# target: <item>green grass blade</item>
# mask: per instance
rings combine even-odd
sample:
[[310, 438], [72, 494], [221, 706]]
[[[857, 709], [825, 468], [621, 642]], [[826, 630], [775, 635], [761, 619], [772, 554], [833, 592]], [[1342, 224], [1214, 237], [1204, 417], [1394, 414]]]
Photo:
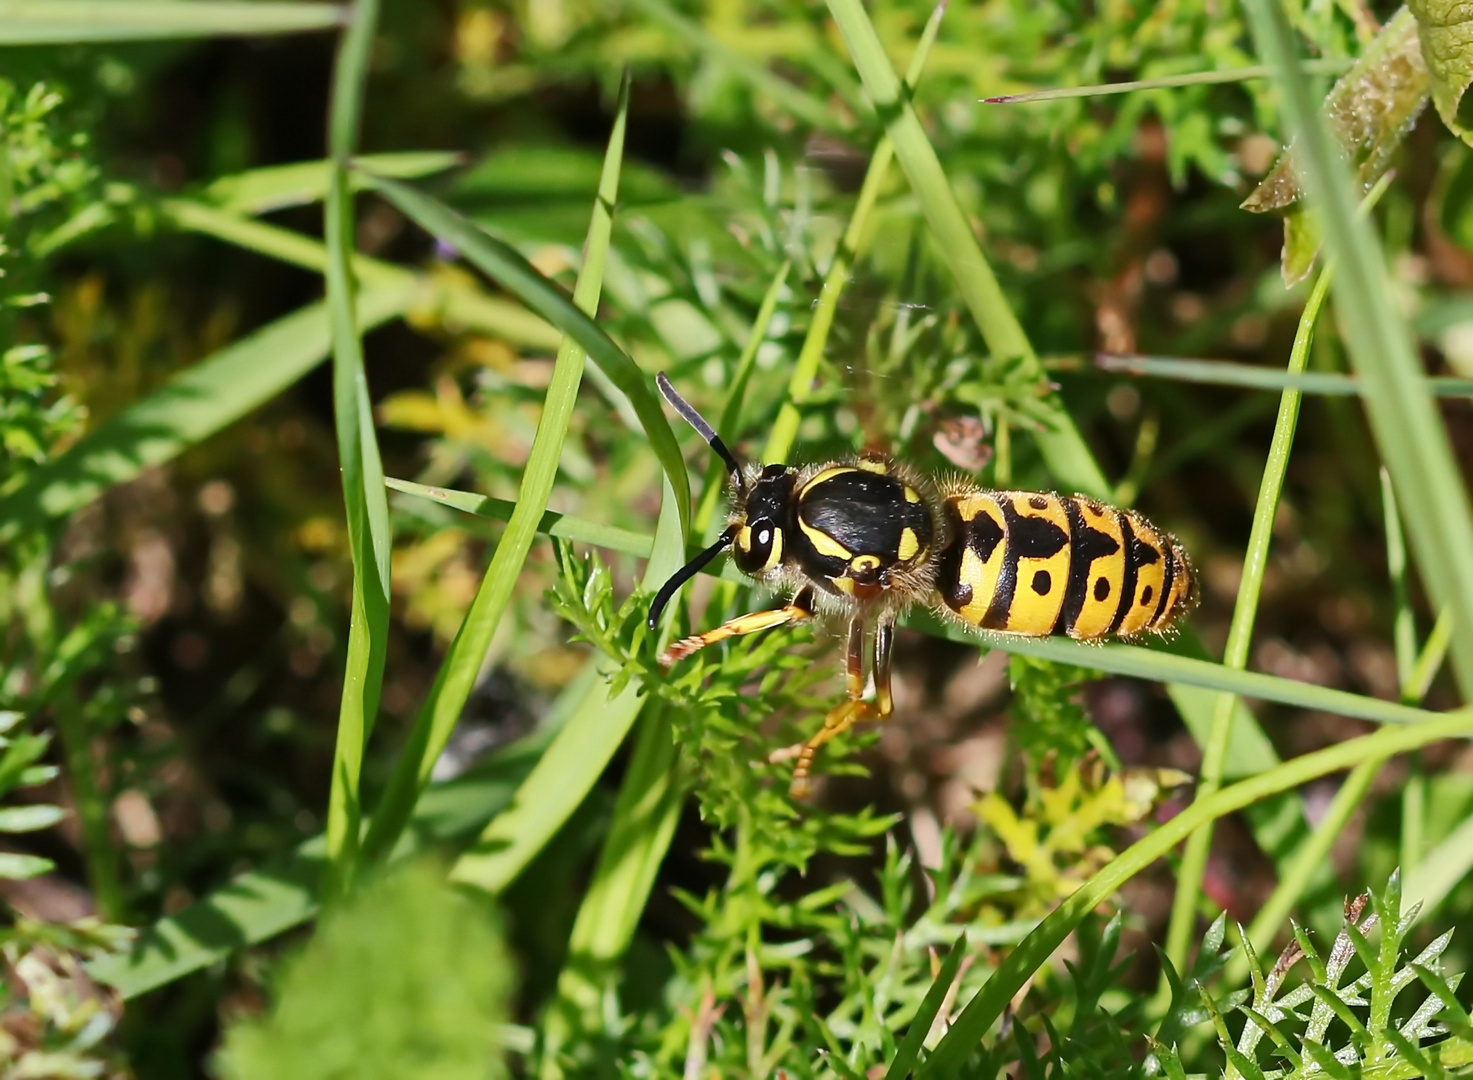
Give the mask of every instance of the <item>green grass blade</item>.
[[[435, 316], [445, 323], [494, 335], [514, 344], [550, 349], [557, 347], [562, 337], [553, 327], [518, 304], [443, 278], [416, 274], [404, 268], [360, 255], [353, 258], [353, 272], [363, 285], [376, 288], [393, 286], [413, 292], [411, 313], [421, 317]], [[323, 243], [297, 232], [230, 213], [203, 203], [178, 198], [161, 202], [165, 220], [178, 227], [206, 235], [306, 269], [326, 273], [327, 253]]]
[[[1246, 669], [1271, 539], [1300, 410], [1301, 394], [1293, 389], [1283, 391], [1259, 490], [1223, 658], [1224, 667]], [[1211, 821], [1189, 839], [1177, 875], [1177, 884], [1166, 942], [1166, 953], [1178, 972], [1187, 970], [1201, 888], [1212, 841]], [[1222, 786], [1237, 698], [1228, 693], [1218, 698], [1203, 756], [1195, 799], [1208, 798]], [[1302, 312], [1287, 365], [1290, 374], [1299, 374], [1306, 367], [1317, 321], [1334, 273], [1322, 271]], [[1169, 994], [1169, 989], [1163, 981], [1162, 990]]]
[[928, 613], [914, 612], [902, 622], [911, 629], [973, 645], [981, 643], [995, 649], [1119, 675], [1221, 691], [1248, 698], [1334, 713], [1385, 724], [1419, 724], [1449, 715], [1298, 681], [1234, 668], [1153, 648], [1120, 644], [1088, 644], [1061, 638], [1031, 638], [998, 634], [987, 635], [949, 622], [943, 624]]
[[[591, 317], [535, 269], [513, 247], [492, 236], [444, 204], [392, 179], [373, 177], [371, 183], [376, 190], [425, 229], [455, 247], [468, 260], [581, 346], [588, 356], [631, 401], [655, 453], [664, 468], [680, 500], [678, 504], [683, 533], [690, 534], [689, 480], [679, 446], [644, 373], [607, 335]], [[605, 199], [605, 214], [612, 213], [613, 199]]]
[[[535, 530], [540, 534], [585, 543], [609, 550], [647, 558], [652, 550], [652, 538], [646, 535], [546, 510]], [[390, 477], [385, 480], [390, 489], [429, 500], [465, 513], [503, 522], [509, 521], [517, 503], [498, 498], [419, 484]]]
[[[489, 823], [474, 848], [464, 854], [452, 869], [451, 878], [494, 894], [505, 888], [569, 818], [598, 780], [648, 699], [638, 680], [632, 680], [611, 699], [600, 685], [593, 689], [517, 794], [512, 807]], [[667, 477], [654, 548], [641, 583], [646, 591], [653, 591], [684, 562], [684, 548], [674, 496]]]
[[[1292, 389], [1305, 394], [1332, 396], [1356, 396], [1365, 393], [1363, 381], [1355, 376], [1331, 372], [1309, 372], [1293, 373], [1259, 366], [1228, 361], [1137, 355], [1100, 354], [1094, 358], [1094, 365], [1104, 371], [1121, 374], [1147, 376], [1192, 383], [1277, 391]], [[1431, 377], [1423, 379], [1428, 392], [1438, 397], [1455, 398], [1473, 397], [1473, 379], [1450, 377]]]
[[1272, 770], [1224, 788], [1206, 800], [1200, 800], [1116, 857], [1057, 907], [1004, 961], [964, 1009], [916, 1075], [921, 1078], [957, 1075], [967, 1059], [1020, 990], [1084, 918], [1134, 877], [1208, 821], [1218, 819], [1277, 793], [1287, 791], [1318, 778], [1432, 744], [1443, 739], [1473, 737], [1473, 713], [1450, 714], [1414, 727], [1385, 729], [1290, 760]]
[[1294, 145], [1296, 168], [1303, 172], [1313, 206], [1322, 221], [1325, 247], [1336, 265], [1336, 312], [1350, 357], [1367, 390], [1364, 399], [1377, 445], [1405, 512], [1411, 546], [1430, 593], [1446, 598], [1455, 622], [1450, 658], [1465, 701], [1473, 699], [1473, 522], [1466, 487], [1453, 458], [1444, 427], [1424, 383], [1422, 369], [1408, 329], [1390, 298], [1395, 295], [1382, 256], [1370, 227], [1356, 213], [1356, 200], [1342, 160], [1320, 119], [1318, 107], [1299, 68], [1295, 41], [1277, 0], [1251, 0], [1245, 5], [1257, 47], [1275, 72]]
[[324, 215], [328, 258], [326, 281], [333, 342], [333, 394], [335, 423], [353, 575], [349, 632], [326, 821], [327, 867], [323, 880], [323, 903], [332, 903], [350, 892], [357, 874], [361, 816], [360, 779], [363, 753], [374, 726], [384, 670], [389, 619], [391, 532], [383, 470], [375, 429], [354, 302], [358, 285], [352, 273], [354, 202], [347, 171], [358, 138], [371, 49], [378, 16], [378, 0], [357, 0], [354, 21], [339, 43], [329, 114], [329, 150], [333, 161]]
[[[1266, 953], [1277, 934], [1316, 876], [1324, 872], [1333, 845], [1365, 798], [1385, 759], [1371, 759], [1356, 766], [1341, 785], [1324, 815], [1284, 868], [1272, 893], [1259, 909], [1245, 933], [1260, 955]], [[1225, 982], [1238, 986], [1248, 974], [1247, 953], [1239, 951], [1229, 965]]]
[[[984, 104], [1016, 104], [1043, 101], [1104, 96], [1146, 90], [1183, 88], [1192, 86], [1236, 83], [1272, 77], [1273, 72], [1268, 66], [1258, 65], [1215, 71], [1208, 71], [1088, 86], [1053, 88], [1037, 91], [983, 98], [979, 101]], [[1305, 73], [1332, 75], [1345, 71], [1352, 63], [1348, 58], [1332, 58], [1304, 63]]]
[[1422, 902], [1425, 912], [1430, 912], [1445, 900], [1451, 893], [1473, 870], [1473, 817], [1464, 820], [1407, 873], [1403, 893], [1405, 906]]
[[[177, 913], [163, 917], [142, 931], [127, 953], [104, 957], [88, 966], [89, 974], [131, 999], [216, 963], [245, 946], [262, 943], [315, 917], [326, 851], [324, 837], [319, 834], [273, 865], [245, 872]], [[507, 804], [545, 750], [573, 703], [585, 696], [596, 675], [591, 663], [558, 699], [544, 729], [501, 750], [457, 778], [432, 786], [417, 806], [406, 840], [394, 854], [398, 859], [433, 846], [468, 839]]]
[[0, 0], [0, 45], [70, 44], [74, 43], [230, 35], [260, 35], [336, 29], [348, 24], [351, 10], [346, 5], [325, 3], [266, 3], [224, 0], [196, 0], [190, 4], [165, 0]]
[[[881, 137], [873, 152], [850, 219], [827, 273], [789, 382], [787, 395], [772, 429], [763, 456], [763, 462], [785, 462], [798, 432], [801, 405], [810, 396], [838, 307], [839, 300], [849, 280], [850, 270], [861, 255], [874, 205], [885, 186], [894, 156], [894, 145], [888, 133]], [[945, 6], [939, 4], [933, 11], [915, 51], [904, 82], [907, 94], [916, 86], [936, 38]]]
[[[860, 0], [829, 0], [828, 8], [839, 27], [867, 91], [884, 121], [898, 160], [928, 222], [934, 243], [949, 267], [966, 304], [991, 351], [1001, 359], [1021, 359], [1043, 376], [1032, 347], [1012, 310], [957, 201], [929, 139], [884, 50]], [[1063, 486], [1103, 498], [1110, 496], [1110, 487], [1070, 418], [1061, 409], [1055, 423], [1037, 436], [1040, 448], [1053, 474]]]
[[885, 1076], [885, 1080], [905, 1080], [909, 1075], [937, 1016], [951, 989], [963, 960], [969, 952], [967, 934], [958, 937], [945, 957], [937, 974], [910, 1023]]
[[[218, 178], [199, 190], [198, 197], [225, 212], [243, 215], [257, 215], [323, 200], [327, 194], [333, 165], [327, 159], [254, 169]], [[376, 174], [406, 179], [419, 178], [450, 169], [465, 160], [460, 153], [430, 151], [355, 156], [354, 164]], [[355, 191], [367, 185], [361, 175], [354, 174], [349, 179]]]
[[1435, 677], [1445, 659], [1451, 638], [1452, 622], [1450, 610], [1444, 610], [1437, 619], [1415, 663], [1407, 695], [1411, 703], [1419, 702], [1426, 696]]
[[[551, 495], [587, 357], [580, 335], [569, 334], [560, 347], [520, 486], [518, 502], [469, 609], [442, 664], [429, 696], [419, 713], [377, 809], [365, 845], [367, 858], [379, 859], [394, 845], [459, 717], [507, 605]], [[586, 315], [597, 310], [610, 236], [627, 120], [628, 84], [625, 80], [585, 245], [585, 258], [569, 308], [588, 326], [598, 329]], [[419, 206], [424, 198], [406, 189], [395, 203]], [[528, 266], [537, 290], [552, 294], [552, 288]], [[435, 205], [429, 222], [438, 222], [441, 209]], [[450, 238], [464, 246], [464, 237], [457, 233]], [[674, 443], [667, 424], [665, 434]], [[598, 338], [609, 341], [599, 330]]]
[[[23, 484], [0, 497], [0, 543], [67, 518], [113, 486], [130, 481], [145, 469], [167, 461], [235, 421], [287, 388], [326, 357], [330, 336], [326, 304], [313, 304], [277, 321], [218, 351], [144, 398], [113, 415], [61, 455], [28, 473]], [[406, 288], [375, 288], [362, 293], [358, 303], [359, 319], [364, 327], [378, 325], [405, 312], [413, 295]]]
[[543, 1024], [542, 1078], [552, 1080], [563, 1076], [558, 1066], [558, 1052], [575, 1033], [581, 1036], [604, 1030], [600, 1005], [618, 971], [619, 960], [626, 954], [675, 831], [684, 799], [684, 788], [676, 776], [674, 735], [664, 709], [654, 707], [645, 714], [597, 865], [570, 932], [566, 960], [557, 980], [556, 998]]
[[1394, 613], [1393, 643], [1401, 701], [1414, 705], [1420, 699], [1412, 696], [1413, 682], [1419, 650], [1414, 612], [1411, 607], [1408, 558], [1397, 502], [1388, 471], [1382, 466], [1380, 478], [1388, 571], [1391, 587]]

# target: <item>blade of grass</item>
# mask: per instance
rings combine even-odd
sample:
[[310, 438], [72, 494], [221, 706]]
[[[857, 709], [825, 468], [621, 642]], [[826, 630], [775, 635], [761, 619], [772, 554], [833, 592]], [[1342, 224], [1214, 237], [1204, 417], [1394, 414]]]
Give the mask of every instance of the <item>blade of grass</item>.
[[571, 1037], [605, 1032], [600, 1007], [606, 992], [617, 975], [619, 961], [627, 951], [674, 833], [686, 792], [676, 774], [674, 737], [663, 707], [645, 712], [596, 869], [578, 911], [568, 942], [567, 958], [557, 980], [556, 998], [543, 1024], [542, 1080], [559, 1080], [563, 1076], [558, 1053]]
[[198, 0], [186, 4], [168, 0], [37, 0], [0, 0], [0, 45], [72, 44], [90, 41], [115, 41], [227, 35], [259, 35], [337, 29], [349, 23], [350, 9], [342, 4], [277, 2], [267, 4], [237, 0]]
[[[217, 178], [199, 190], [197, 197], [225, 212], [242, 215], [258, 215], [285, 208], [313, 203], [326, 198], [333, 164], [327, 159], [254, 169]], [[430, 151], [360, 155], [354, 158], [354, 164], [376, 174], [406, 179], [419, 178], [446, 170], [464, 162], [464, 156], [459, 153]], [[349, 182], [356, 191], [366, 185], [361, 175], [352, 174]]]
[[[592, 789], [648, 699], [639, 680], [632, 678], [621, 691], [610, 698], [597, 687], [560, 735], [519, 790], [511, 808], [490, 822], [473, 848], [462, 855], [451, 870], [451, 879], [495, 894], [503, 890], [548, 843]], [[663, 485], [664, 497], [653, 551], [641, 583], [646, 592], [655, 590], [685, 561], [675, 497], [667, 476]]]
[[904, 1080], [909, 1076], [926, 1038], [955, 981], [962, 962], [968, 952], [968, 937], [964, 934], [957, 938], [943, 961], [939, 970], [910, 1023], [885, 1076], [885, 1080]]
[[1473, 737], [1473, 712], [1443, 716], [1414, 727], [1385, 729], [1293, 759], [1271, 770], [1222, 789], [1191, 806], [1116, 857], [1061, 903], [1001, 964], [964, 1009], [917, 1073], [918, 1078], [958, 1075], [964, 1063], [1034, 973], [1041, 968], [1081, 921], [1131, 879], [1207, 822], [1242, 809], [1273, 794], [1290, 790], [1317, 778], [1429, 745], [1443, 739]]
[[[883, 121], [897, 157], [929, 225], [932, 236], [990, 350], [1000, 359], [1019, 359], [1043, 381], [1043, 371], [961, 209], [926, 133], [888, 58], [860, 0], [829, 0], [828, 7], [840, 30], [867, 91]], [[1110, 487], [1069, 416], [1060, 408], [1055, 422], [1036, 436], [1045, 461], [1063, 486], [1104, 498], [1110, 494]]]
[[1298, 681], [1238, 669], [1153, 648], [1114, 643], [1088, 644], [1061, 638], [1031, 638], [998, 634], [987, 635], [949, 622], [942, 623], [929, 613], [914, 612], [902, 621], [907, 627], [947, 639], [975, 645], [981, 641], [990, 648], [1109, 673], [1145, 679], [1171, 685], [1177, 683], [1227, 692], [1239, 696], [1333, 713], [1385, 724], [1418, 724], [1449, 715]]
[[[1192, 86], [1243, 82], [1271, 77], [1273, 70], [1263, 64], [1216, 71], [1208, 71], [1088, 86], [1055, 88], [979, 99], [982, 104], [1017, 104], [1042, 101], [1114, 95], [1141, 90], [1182, 88]], [[1323, 75], [1339, 74], [1352, 65], [1349, 58], [1331, 58], [1307, 62], [1302, 66], [1306, 74]]]
[[[417, 274], [401, 267], [359, 255], [351, 263], [359, 282], [376, 288], [393, 286], [413, 292], [408, 312], [418, 320], [432, 316], [448, 326], [473, 329], [499, 337], [511, 343], [547, 349], [557, 348], [562, 336], [550, 325], [520, 305], [437, 275]], [[294, 231], [239, 216], [202, 203], [181, 199], [168, 199], [160, 204], [167, 222], [304, 268], [326, 273], [327, 251], [319, 241]]]
[[[1295, 373], [1228, 361], [1133, 355], [1098, 354], [1093, 364], [1101, 370], [1119, 374], [1148, 376], [1193, 383], [1278, 391], [1293, 389], [1306, 394], [1344, 396], [1356, 396], [1365, 393], [1363, 381], [1356, 376], [1330, 372], [1309, 372]], [[1437, 397], [1462, 398], [1473, 397], [1473, 380], [1453, 377], [1429, 377], [1423, 379], [1429, 393]]]
[[[1293, 389], [1283, 391], [1259, 489], [1223, 658], [1224, 667], [1246, 669], [1273, 529], [1300, 410], [1301, 394]], [[1177, 883], [1166, 941], [1166, 954], [1177, 971], [1189, 971], [1188, 957], [1212, 836], [1211, 821], [1189, 839], [1177, 875]], [[1222, 785], [1237, 698], [1227, 693], [1218, 697], [1203, 755], [1195, 799], [1209, 798]], [[1294, 375], [1305, 370], [1317, 320], [1333, 279], [1333, 270], [1322, 271], [1302, 311], [1286, 369]], [[1169, 1000], [1170, 989], [1163, 978], [1160, 991], [1162, 1004]]]
[[[445, 205], [397, 181], [376, 177], [370, 182], [377, 191], [426, 230], [454, 246], [468, 261], [497, 281], [530, 308], [567, 334], [631, 401], [653, 449], [679, 497], [677, 505], [684, 534], [690, 533], [689, 480], [678, 444], [642, 370], [614, 343], [594, 320], [535, 269], [514, 248], [487, 233]], [[605, 213], [612, 213], [613, 199], [604, 199]]]
[[1454, 620], [1451, 658], [1464, 701], [1473, 700], [1473, 522], [1465, 484], [1458, 471], [1440, 418], [1426, 389], [1411, 334], [1390, 300], [1394, 293], [1379, 247], [1369, 226], [1355, 212], [1355, 199], [1345, 167], [1324, 126], [1299, 64], [1294, 39], [1281, 6], [1273, 0], [1250, 0], [1245, 6], [1258, 48], [1276, 74], [1299, 169], [1322, 224], [1326, 249], [1337, 266], [1335, 286], [1336, 312], [1353, 365], [1367, 387], [1364, 399], [1376, 442], [1405, 511], [1411, 545], [1430, 593], [1446, 598]]
[[334, 414], [352, 571], [350, 623], [326, 821], [326, 869], [322, 885], [325, 906], [349, 894], [357, 877], [361, 822], [360, 782], [363, 752], [374, 726], [384, 670], [389, 619], [391, 533], [383, 468], [377, 442], [354, 300], [358, 286], [352, 272], [354, 201], [347, 170], [358, 139], [371, 50], [378, 17], [379, 0], [357, 0], [352, 24], [339, 43], [330, 101], [328, 139], [332, 167], [324, 212], [327, 294], [333, 341], [333, 390]]
[[1452, 621], [1450, 609], [1445, 609], [1439, 616], [1428, 636], [1414, 666], [1408, 693], [1412, 703], [1420, 702], [1426, 695], [1446, 656], [1451, 637]]
[[1382, 466], [1380, 473], [1387, 560], [1394, 610], [1393, 641], [1401, 699], [1404, 703], [1415, 704], [1418, 699], [1410, 697], [1419, 648], [1414, 614], [1411, 608], [1407, 553], [1394, 491], [1388, 471]]
[[[861, 255], [874, 205], [887, 182], [894, 155], [894, 143], [887, 132], [880, 138], [873, 152], [850, 219], [825, 278], [789, 382], [787, 397], [780, 409], [763, 454], [763, 462], [786, 462], [797, 433], [801, 416], [800, 409], [811, 393], [837, 310], [839, 300], [848, 282], [851, 268]], [[933, 11], [918, 43], [905, 78], [905, 91], [908, 95], [917, 84], [938, 33], [945, 6], [939, 4]]]
[[1403, 890], [1404, 904], [1421, 903], [1428, 914], [1444, 901], [1452, 892], [1473, 870], [1473, 816], [1460, 824], [1407, 873]]
[[[44, 528], [78, 511], [111, 487], [130, 481], [145, 469], [163, 463], [236, 421], [292, 384], [326, 356], [331, 332], [325, 303], [305, 307], [227, 346], [169, 381], [161, 388], [113, 415], [59, 456], [30, 471], [22, 485], [0, 496], [0, 542], [7, 542], [23, 532]], [[366, 329], [404, 313], [412, 298], [410, 290], [402, 287], [375, 287], [359, 296], [357, 317]]]
[[[364, 845], [366, 859], [378, 860], [394, 845], [461, 713], [514, 588], [551, 495], [588, 353], [576, 334], [569, 333], [559, 349], [534, 439], [523, 473], [517, 504], [469, 609], [447, 653], [426, 702], [421, 709], [375, 813]], [[598, 328], [586, 316], [597, 309], [612, 226], [627, 119], [628, 79], [623, 85], [585, 245], [584, 261], [569, 309], [590, 327]], [[551, 292], [547, 283], [528, 266], [536, 290]], [[448, 238], [466, 250], [461, 230]], [[403, 199], [416, 207], [422, 195]], [[688, 492], [682, 464], [681, 482]], [[674, 444], [667, 425], [664, 433]], [[438, 211], [428, 223], [438, 222]]]
[[[1259, 909], [1246, 932], [1247, 938], [1259, 955], [1265, 955], [1275, 937], [1316, 876], [1324, 873], [1332, 847], [1368, 793], [1386, 759], [1378, 758], [1361, 762], [1351, 771], [1336, 793], [1324, 815], [1284, 868], [1272, 893]], [[1240, 985], [1249, 974], [1247, 953], [1239, 950], [1229, 964], [1225, 978], [1229, 984]]]

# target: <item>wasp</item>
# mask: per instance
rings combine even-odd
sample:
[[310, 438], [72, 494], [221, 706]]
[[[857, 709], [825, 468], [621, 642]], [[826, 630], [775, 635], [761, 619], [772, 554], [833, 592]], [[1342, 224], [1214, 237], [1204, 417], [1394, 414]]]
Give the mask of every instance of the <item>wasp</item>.
[[[808, 741], [772, 754], [770, 761], [796, 760], [791, 787], [793, 798], [807, 796], [813, 759], [821, 746], [862, 720], [889, 718], [893, 710], [891, 675], [895, 622], [912, 605], [926, 603], [941, 616], [990, 633], [1033, 637], [1059, 635], [1085, 641], [1168, 633], [1198, 598], [1194, 570], [1180, 543], [1133, 510], [1113, 508], [1084, 495], [988, 490], [963, 477], [931, 478], [879, 454], [799, 467], [780, 464], [742, 465], [710, 425], [660, 373], [655, 381], [666, 400], [702, 437], [727, 467], [734, 496], [727, 526], [718, 539], [669, 579], [653, 599], [647, 620], [653, 630], [676, 591], [728, 547], [739, 570], [790, 599], [780, 607], [741, 615], [717, 627], [674, 643], [658, 659], [666, 667], [709, 645], [729, 638], [821, 618], [847, 623], [846, 701], [827, 713], [822, 726]], [[866, 630], [870, 623], [874, 702], [864, 700]]]

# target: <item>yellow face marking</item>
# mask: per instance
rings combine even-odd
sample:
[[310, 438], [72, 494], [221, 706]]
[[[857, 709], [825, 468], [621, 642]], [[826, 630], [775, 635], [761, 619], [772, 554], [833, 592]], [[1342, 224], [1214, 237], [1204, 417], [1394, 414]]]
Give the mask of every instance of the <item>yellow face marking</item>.
[[881, 564], [880, 558], [872, 554], [858, 555], [850, 561], [851, 572], [855, 574], [866, 574], [878, 569]]
[[[1046, 635], [1050, 633], [1063, 606], [1071, 559], [1070, 526], [1060, 498], [1052, 494], [1010, 492], [999, 495], [999, 499], [1010, 499], [1014, 510], [1020, 519], [1035, 518], [1047, 521], [1061, 530], [1066, 540], [1056, 552], [1043, 557], [1023, 557], [1022, 551], [1018, 559], [1016, 583], [1004, 630], [1008, 632], [1030, 635]], [[1018, 545], [1018, 537], [1008, 535], [999, 547]]]
[[889, 471], [888, 465], [883, 461], [865, 458], [857, 462], [857, 468], [864, 471], [881, 475], [887, 475]]
[[772, 532], [771, 551], [762, 568], [763, 572], [774, 569], [782, 562], [784, 543], [784, 534], [782, 529], [776, 527]]
[[751, 529], [749, 525], [744, 524], [740, 528], [736, 537], [735, 546], [742, 551], [749, 551], [751, 546]]
[[908, 527], [903, 529], [899, 541], [897, 553], [899, 561], [908, 562], [917, 554], [920, 548], [918, 539], [914, 531]]
[[804, 534], [817, 552], [822, 556], [837, 558], [848, 561], [854, 554], [827, 534], [807, 524], [800, 517], [798, 523]]
[[[971, 599], [956, 611], [960, 618], [975, 625], [980, 625], [995, 592], [1007, 545], [1005, 540], [997, 543], [985, 563], [971, 546], [964, 546], [958, 574], [958, 583], [971, 588]], [[996, 501], [989, 495], [973, 494], [956, 496], [949, 500], [955, 507], [965, 533], [971, 523], [980, 518], [986, 518], [993, 522], [997, 531], [1005, 531], [1003, 515]]]
[[1085, 590], [1085, 601], [1070, 633], [1075, 639], [1094, 639], [1107, 633], [1114, 619], [1123, 585], [1125, 566], [1124, 539], [1117, 515], [1110, 507], [1092, 506], [1083, 499], [1077, 501], [1084, 524], [1089, 528], [1108, 535], [1117, 543], [1117, 551], [1093, 560]]
[[1136, 557], [1133, 561], [1137, 563], [1135, 593], [1117, 632], [1120, 636], [1131, 636], [1147, 628], [1158, 604], [1165, 577], [1165, 559], [1171, 557], [1169, 549], [1158, 532], [1136, 513], [1126, 511], [1138, 543], [1154, 548], [1158, 555], [1154, 562], [1145, 562]]
[[920, 503], [920, 495], [915, 489], [907, 485], [904, 488], [904, 496], [907, 502], [912, 503]]

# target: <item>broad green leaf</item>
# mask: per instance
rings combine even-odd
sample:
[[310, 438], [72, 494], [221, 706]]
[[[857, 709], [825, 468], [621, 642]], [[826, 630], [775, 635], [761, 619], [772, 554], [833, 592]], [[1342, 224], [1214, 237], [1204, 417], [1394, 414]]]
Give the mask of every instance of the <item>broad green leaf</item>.
[[349, 9], [342, 4], [277, 2], [264, 3], [241, 0], [195, 0], [189, 4], [173, 0], [0, 0], [0, 45], [68, 44], [93, 41], [116, 41], [230, 35], [255, 35], [338, 29], [348, 21]]
[[[157, 391], [113, 415], [61, 455], [29, 472], [21, 486], [0, 496], [0, 542], [65, 519], [114, 486], [131, 481], [143, 470], [163, 463], [229, 425], [287, 388], [324, 358], [330, 345], [326, 304], [318, 303], [303, 308], [228, 346], [179, 375]], [[359, 318], [365, 329], [401, 314], [412, 300], [412, 286], [367, 289], [358, 300]]]
[[[1429, 90], [1428, 73], [1415, 19], [1405, 7], [1398, 10], [1354, 64], [1336, 83], [1321, 106], [1326, 125], [1355, 169], [1363, 191], [1369, 191], [1390, 165], [1391, 157], [1425, 105]], [[1241, 206], [1255, 213], [1289, 209], [1302, 200], [1303, 186], [1298, 164], [1299, 150], [1287, 150]], [[1291, 286], [1309, 274], [1322, 232], [1311, 211], [1300, 208], [1286, 219], [1283, 270], [1284, 283]]]
[[450, 887], [437, 864], [428, 861], [392, 868], [327, 916], [305, 947], [286, 962], [277, 979], [272, 1008], [265, 1017], [241, 1019], [227, 1030], [218, 1065], [229, 1080], [340, 1080], [398, 1080], [412, 1075], [457, 1080], [485, 1080], [506, 1074], [497, 1038], [515, 978], [495, 917], [482, 898], [472, 898]]
[[467, 259], [579, 344], [610, 380], [630, 399], [653, 449], [678, 495], [683, 532], [689, 532], [689, 479], [679, 447], [661, 407], [650, 388], [648, 377], [607, 335], [595, 321], [526, 261], [513, 247], [483, 231], [444, 204], [391, 179], [375, 177], [370, 182], [376, 190], [425, 229], [455, 247]]
[[[327, 196], [331, 166], [329, 161], [319, 160], [255, 169], [215, 179], [199, 191], [199, 198], [223, 211], [250, 216], [258, 215], [289, 207], [322, 201]], [[355, 164], [380, 175], [402, 178], [417, 178], [450, 169], [463, 160], [460, 154], [446, 152], [408, 152], [359, 156], [354, 159]], [[360, 174], [349, 176], [352, 189], [360, 190], [367, 185]]]
[[385, 484], [354, 301], [359, 285], [353, 272], [354, 200], [349, 183], [349, 164], [358, 140], [371, 49], [379, 10], [379, 0], [357, 0], [353, 25], [340, 40], [334, 73], [329, 116], [329, 149], [333, 159], [324, 211], [327, 296], [333, 344], [333, 395], [335, 427], [353, 573], [349, 632], [336, 735], [326, 829], [328, 868], [323, 884], [325, 901], [337, 899], [351, 890], [357, 873], [361, 812], [359, 784], [363, 753], [376, 719], [384, 669], [389, 621], [391, 535]]
[[[588, 355], [584, 340], [605, 343], [638, 381], [632, 385], [644, 390], [638, 370], [587, 317], [597, 309], [613, 222], [626, 130], [629, 84], [625, 79], [585, 242], [585, 259], [570, 303], [512, 249], [487, 236], [430, 199], [378, 177], [374, 185], [423, 225], [450, 229], [450, 237], [474, 261], [480, 262], [472, 247], [490, 258], [490, 266], [510, 271], [523, 288], [512, 288], [535, 310], [540, 310], [537, 298], [557, 300], [542, 314], [560, 313], [548, 320], [567, 329], [571, 323], [596, 333], [568, 332], [559, 350], [520, 486], [518, 501], [469, 609], [449, 649], [377, 807], [365, 843], [365, 859], [374, 860], [386, 854], [398, 838], [462, 712], [517, 581], [552, 492]], [[682, 498], [676, 500], [684, 536], [689, 514], [688, 482], [676, 447]], [[657, 417], [672, 448], [675, 443], [662, 414]]]
[[1466, 142], [1473, 143], [1473, 135], [1463, 110], [1463, 97], [1473, 79], [1473, 10], [1456, 0], [1408, 0], [1407, 6], [1415, 16], [1420, 29], [1421, 52], [1430, 78], [1432, 99], [1439, 115], [1448, 128]]

